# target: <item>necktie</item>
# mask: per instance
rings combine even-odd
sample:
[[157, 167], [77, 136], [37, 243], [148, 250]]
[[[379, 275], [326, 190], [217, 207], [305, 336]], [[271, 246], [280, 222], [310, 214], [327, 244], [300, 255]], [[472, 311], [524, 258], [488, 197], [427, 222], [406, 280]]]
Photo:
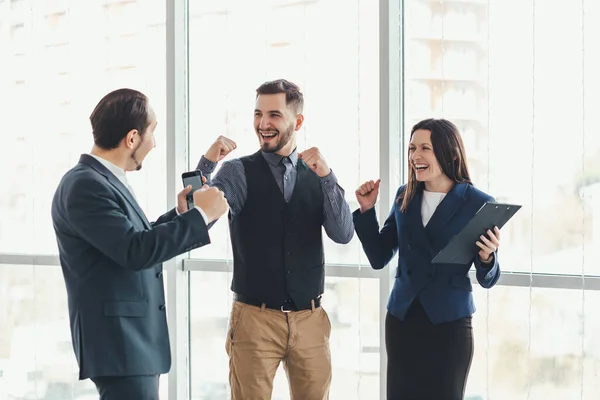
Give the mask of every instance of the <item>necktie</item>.
[[293, 166], [291, 161], [288, 157], [284, 157], [282, 161], [285, 168], [283, 183], [283, 191], [285, 202], [289, 202], [291, 198], [293, 190], [293, 186], [291, 180], [291, 173]]

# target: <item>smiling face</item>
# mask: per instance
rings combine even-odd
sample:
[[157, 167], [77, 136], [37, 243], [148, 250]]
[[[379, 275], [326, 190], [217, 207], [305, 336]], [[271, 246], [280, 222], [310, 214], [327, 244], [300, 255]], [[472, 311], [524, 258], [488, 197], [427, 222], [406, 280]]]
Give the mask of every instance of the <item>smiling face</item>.
[[257, 96], [254, 114], [254, 126], [262, 151], [267, 152], [280, 154], [286, 156], [290, 154], [296, 146], [295, 132], [300, 129], [303, 119], [301, 114], [296, 115], [293, 109], [286, 104], [286, 93], [278, 93], [276, 94], [261, 94]]
[[406, 212], [415, 194], [422, 188], [428, 191], [445, 193], [449, 192], [456, 183], [472, 184], [468, 168], [465, 150], [458, 128], [449, 120], [428, 118], [419, 122], [412, 128], [407, 160], [409, 173], [407, 185], [403, 193], [397, 198], [397, 202], [402, 202], [400, 208], [402, 212]]
[[423, 129], [418, 129], [413, 133], [409, 147], [409, 159], [417, 181], [433, 184], [430, 186], [436, 186], [435, 183], [439, 181], [448, 179], [441, 170], [440, 165], [435, 155], [431, 139], [431, 131]]

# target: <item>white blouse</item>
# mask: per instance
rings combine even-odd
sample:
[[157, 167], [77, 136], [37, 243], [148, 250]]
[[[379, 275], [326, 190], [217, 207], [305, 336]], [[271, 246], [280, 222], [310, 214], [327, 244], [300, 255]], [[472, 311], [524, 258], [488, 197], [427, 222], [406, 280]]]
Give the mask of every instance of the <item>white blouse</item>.
[[425, 191], [424, 189], [421, 210], [423, 226], [426, 226], [438, 206], [442, 201], [446, 195], [446, 193], [435, 192]]

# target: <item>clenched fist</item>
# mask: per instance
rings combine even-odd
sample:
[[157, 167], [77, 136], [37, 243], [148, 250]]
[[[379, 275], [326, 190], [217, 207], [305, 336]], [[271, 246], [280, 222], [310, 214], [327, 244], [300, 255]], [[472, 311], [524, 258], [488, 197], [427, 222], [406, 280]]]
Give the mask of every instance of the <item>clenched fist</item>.
[[371, 180], [364, 183], [357, 188], [355, 192], [356, 197], [360, 207], [360, 212], [363, 213], [373, 208], [377, 200], [379, 191], [380, 179], [376, 181]]
[[313, 147], [299, 153], [299, 158], [303, 160], [307, 165], [312, 170], [320, 177], [328, 176], [331, 170], [323, 157], [317, 147]]
[[224, 196], [223, 192], [216, 188], [205, 185], [200, 189], [195, 191], [193, 194], [194, 205], [201, 208], [206, 215], [209, 223], [219, 218], [229, 210], [229, 206], [227, 201]]
[[210, 161], [215, 162], [215, 163], [220, 161], [232, 151], [237, 147], [236, 143], [232, 140], [224, 136], [219, 136], [215, 142], [211, 146], [205, 154], [204, 157]]

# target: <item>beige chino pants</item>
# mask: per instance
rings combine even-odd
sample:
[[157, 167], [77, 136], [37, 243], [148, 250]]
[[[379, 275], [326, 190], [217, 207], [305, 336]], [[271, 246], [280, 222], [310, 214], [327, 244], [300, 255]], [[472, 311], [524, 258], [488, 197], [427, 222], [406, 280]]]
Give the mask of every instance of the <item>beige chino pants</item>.
[[232, 400], [270, 400], [273, 389], [273, 381], [280, 362], [283, 362], [290, 386], [291, 400], [328, 400], [332, 374], [329, 341], [331, 326], [328, 316], [322, 307], [306, 310], [288, 313], [263, 307], [258, 307], [235, 301], [232, 308], [226, 345], [230, 369], [229, 376], [232, 396]]

